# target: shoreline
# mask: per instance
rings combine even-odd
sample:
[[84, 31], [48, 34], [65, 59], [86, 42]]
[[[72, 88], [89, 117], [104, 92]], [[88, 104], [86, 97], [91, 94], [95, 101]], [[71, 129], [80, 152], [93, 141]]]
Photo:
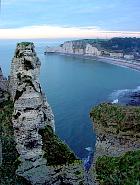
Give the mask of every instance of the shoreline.
[[45, 55], [50, 54], [56, 54], [63, 55], [67, 56], [78, 57], [82, 59], [85, 59], [98, 60], [98, 61], [110, 64], [118, 66], [123, 67], [129, 68], [137, 71], [140, 72], [140, 62], [139, 64], [135, 61], [128, 60], [122, 59], [113, 58], [109, 57], [101, 56], [94, 56], [86, 55], [70, 54], [66, 53], [52, 52], [45, 52]]
[[132, 64], [132, 61], [128, 61], [124, 59], [120, 59], [105, 57], [100, 56], [96, 58], [99, 60], [99, 61], [107, 63], [118, 66], [123, 67], [129, 68], [140, 72], [140, 64], [136, 64], [134, 60]]

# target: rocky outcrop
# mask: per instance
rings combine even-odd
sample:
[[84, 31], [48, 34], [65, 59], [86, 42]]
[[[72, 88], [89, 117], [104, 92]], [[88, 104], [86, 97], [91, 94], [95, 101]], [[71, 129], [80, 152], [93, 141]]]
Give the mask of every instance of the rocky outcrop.
[[[116, 161], [116, 163], [112, 164], [112, 168], [109, 166], [112, 170], [115, 169], [115, 164], [119, 165], [116, 160], [122, 160], [123, 158], [122, 163], [125, 158], [125, 156], [127, 156], [131, 159], [133, 155], [134, 150], [135, 151], [139, 154], [140, 144], [140, 107], [136, 106], [137, 107], [131, 106], [124, 106], [113, 104], [108, 103], [104, 103], [100, 105], [93, 108], [90, 114], [90, 116], [94, 124], [94, 128], [96, 133], [96, 147], [94, 155], [94, 168], [96, 167], [97, 172], [100, 177], [100, 178], [104, 178], [99, 175], [100, 174], [104, 174], [99, 172], [103, 169], [104, 171], [104, 165], [108, 165], [109, 164], [109, 160]], [[119, 174], [124, 169], [120, 169], [116, 178], [120, 178], [121, 174]], [[131, 157], [130, 155], [126, 153], [133, 151]], [[132, 162], [132, 166], [135, 165]], [[95, 172], [95, 178], [97, 174]], [[109, 177], [110, 182], [111, 177]], [[132, 160], [135, 161], [135, 158]], [[111, 173], [115, 173], [115, 171]], [[106, 174], [106, 172], [103, 173]], [[124, 177], [127, 178], [127, 176]], [[138, 177], [133, 177], [136, 178]]]
[[128, 151], [135, 150], [140, 148], [140, 131], [139, 133], [140, 125], [140, 108], [138, 107], [128, 106], [124, 106], [104, 103], [94, 108], [90, 114], [93, 120], [94, 124], [95, 131], [97, 135], [96, 148], [96, 157], [105, 155], [114, 156], [119, 156], [124, 153]]
[[[20, 161], [21, 163], [17, 170], [17, 174], [22, 176], [34, 184], [38, 182], [43, 183], [45, 182], [44, 176], [47, 176], [47, 169], [46, 165], [47, 161], [43, 156], [44, 152], [42, 149], [42, 139], [38, 132], [39, 132], [39, 129], [44, 128], [49, 125], [54, 129], [54, 117], [52, 113], [51, 109], [47, 102], [43, 96], [39, 81], [39, 76], [40, 62], [35, 52], [33, 43], [21, 43], [17, 45], [16, 51], [12, 62], [11, 69], [9, 89], [11, 94], [12, 99], [14, 102], [14, 113], [12, 121], [13, 123], [15, 139], [16, 139], [16, 147], [20, 156]], [[42, 174], [37, 174], [42, 170]], [[31, 169], [35, 170], [31, 173]]]
[[20, 163], [16, 171], [17, 175], [25, 179], [30, 183], [34, 185], [49, 185], [70, 184], [77, 185], [84, 184], [84, 173], [82, 163], [77, 158], [67, 145], [60, 140], [55, 134], [54, 116], [50, 107], [44, 95], [40, 86], [39, 79], [40, 62], [36, 54], [33, 43], [24, 42], [17, 44], [16, 52], [11, 65], [11, 69], [9, 89], [12, 99], [14, 103], [14, 111], [12, 120], [14, 129], [14, 134], [16, 142], [16, 147], [19, 154], [19, 159]]
[[0, 103], [1, 103], [6, 100], [7, 100], [9, 96], [8, 93], [8, 81], [7, 80], [3, 75], [1, 67], [0, 68]]
[[[0, 68], [0, 107], [2, 107], [3, 102], [7, 100], [8, 100], [9, 96], [8, 91], [8, 81], [7, 80], [3, 75], [1, 67]], [[0, 167], [2, 164], [2, 140], [0, 136]]]
[[[5, 79], [2, 73], [1, 66], [0, 68], [0, 103], [1, 103], [7, 99], [8, 97], [7, 88], [8, 86], [7, 87], [8, 84], [6, 78]], [[2, 163], [2, 141], [0, 136], [0, 167]]]

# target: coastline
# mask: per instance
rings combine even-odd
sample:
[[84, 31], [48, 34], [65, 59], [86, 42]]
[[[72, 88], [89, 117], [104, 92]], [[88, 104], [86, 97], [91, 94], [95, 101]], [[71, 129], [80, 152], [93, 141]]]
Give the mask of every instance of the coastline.
[[101, 56], [93, 56], [87, 55], [71, 54], [66, 53], [54, 52], [45, 52], [45, 55], [50, 54], [56, 54], [68, 56], [78, 57], [82, 59], [86, 59], [97, 60], [101, 62], [108, 63], [108, 64], [117, 65], [117, 66], [129, 68], [140, 72], [140, 64], [137, 63], [137, 62], [129, 60], [113, 58], [109, 57]]
[[137, 62], [133, 61], [134, 62], [123, 59], [119, 59], [107, 57], [98, 56], [100, 57], [97, 57], [97, 58], [99, 61], [115, 65], [122, 67], [130, 68], [137, 71], [140, 71], [140, 64], [136, 64], [136, 63]]

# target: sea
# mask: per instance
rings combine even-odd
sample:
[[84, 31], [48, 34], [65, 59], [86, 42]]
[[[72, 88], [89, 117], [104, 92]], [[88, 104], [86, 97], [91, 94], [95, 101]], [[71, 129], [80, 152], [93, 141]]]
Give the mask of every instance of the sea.
[[[58, 45], [64, 41], [62, 40], [49, 40], [44, 39], [40, 40], [26, 40], [29, 41], [33, 41], [35, 45], [38, 56], [41, 62], [40, 81], [43, 90], [46, 94], [49, 103], [52, 108], [55, 118], [56, 132], [63, 141], [68, 144], [78, 157], [83, 159], [88, 155], [88, 151], [84, 148], [91, 147], [94, 149], [95, 145], [95, 141], [96, 135], [94, 129], [94, 125], [90, 119], [89, 114], [92, 108], [97, 105], [103, 102], [112, 102], [118, 100], [118, 96], [134, 89], [140, 89], [140, 72], [131, 69], [113, 65], [96, 60], [80, 58], [79, 57], [54, 54], [50, 54], [44, 55], [44, 53], [46, 46], [53, 46]], [[22, 40], [0, 40], [0, 66], [2, 67], [3, 73], [7, 78], [10, 73], [10, 66], [16, 47], [16, 43]]]

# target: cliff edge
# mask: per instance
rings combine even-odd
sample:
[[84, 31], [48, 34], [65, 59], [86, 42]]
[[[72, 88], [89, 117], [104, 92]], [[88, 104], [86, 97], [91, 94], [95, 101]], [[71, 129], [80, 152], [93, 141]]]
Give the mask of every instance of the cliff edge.
[[128, 184], [138, 184], [140, 181], [140, 173], [139, 171], [140, 165], [139, 161], [140, 157], [140, 106], [124, 106], [113, 104], [107, 103], [103, 103], [93, 108], [90, 114], [90, 116], [93, 122], [96, 135], [97, 139], [96, 140], [96, 148], [94, 156], [94, 163], [96, 182], [103, 185], [110, 184], [114, 185], [115, 184], [121, 184], [119, 185]]

